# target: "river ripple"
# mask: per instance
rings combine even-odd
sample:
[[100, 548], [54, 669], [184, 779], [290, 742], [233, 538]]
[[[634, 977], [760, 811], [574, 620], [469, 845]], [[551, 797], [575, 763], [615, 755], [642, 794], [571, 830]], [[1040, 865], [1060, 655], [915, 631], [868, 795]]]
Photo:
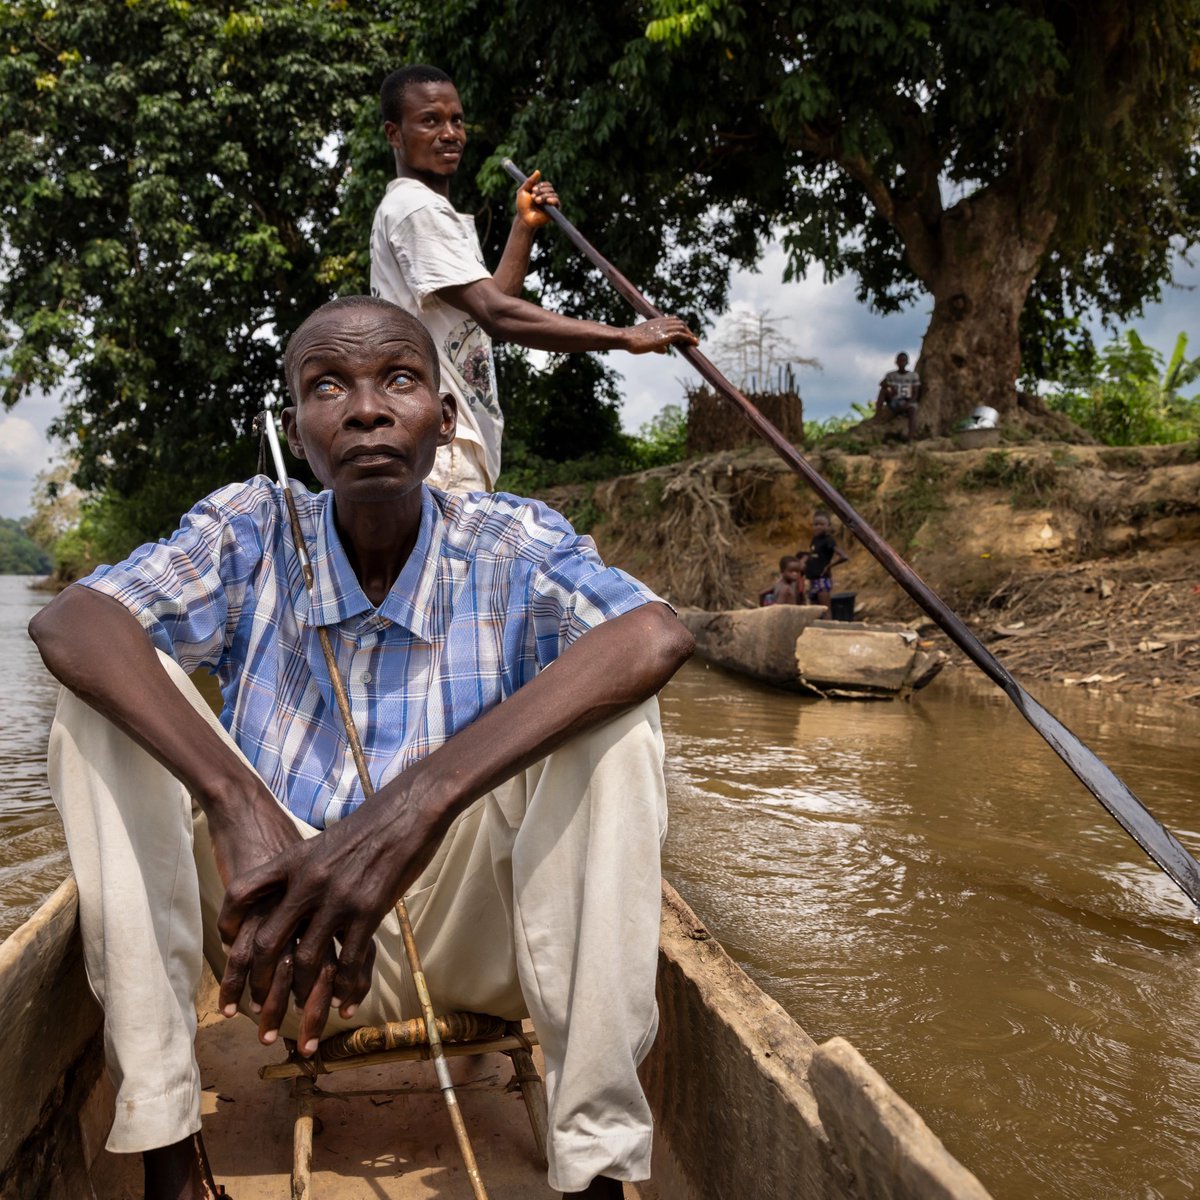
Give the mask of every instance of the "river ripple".
[[61, 828], [47, 790], [45, 760], [46, 740], [57, 697], [58, 685], [45, 671], [36, 650], [24, 631], [30, 618], [50, 598], [48, 593], [34, 589], [35, 577], [0, 575], [0, 812], [0, 938], [5, 937], [31, 915], [49, 892], [70, 873]]
[[[911, 704], [841, 704], [807, 701], [690, 663], [664, 693], [671, 817], [665, 871], [742, 966], [819, 1041], [838, 1033], [851, 1039], [1000, 1200], [1178, 1200], [1195, 1195], [1200, 1172], [1200, 931], [1187, 904], [1078, 784], [998, 692], [965, 676], [940, 678]], [[0, 937], [9, 934], [68, 871], [58, 823], [45, 791], [44, 748], [56, 691], [23, 631], [44, 597], [20, 578], [0, 577], [0, 658], [7, 686], [0, 694]], [[1056, 688], [1041, 698], [1111, 764], [1194, 852], [1200, 849], [1195, 791], [1200, 769], [1200, 719], [1191, 710], [1089, 698]]]
[[[1194, 1197], [1200, 1165], [1200, 935], [1191, 907], [1075, 780], [999, 692], [968, 677], [941, 678], [909, 704], [836, 704], [803, 700], [689, 663], [663, 699], [670, 755], [671, 826], [665, 871], [742, 966], [819, 1041], [838, 1033], [852, 1040], [999, 1200]], [[1194, 852], [1200, 850], [1195, 799], [1200, 769], [1200, 722], [1190, 710], [1090, 698], [1055, 688], [1041, 698], [1106, 759]]]

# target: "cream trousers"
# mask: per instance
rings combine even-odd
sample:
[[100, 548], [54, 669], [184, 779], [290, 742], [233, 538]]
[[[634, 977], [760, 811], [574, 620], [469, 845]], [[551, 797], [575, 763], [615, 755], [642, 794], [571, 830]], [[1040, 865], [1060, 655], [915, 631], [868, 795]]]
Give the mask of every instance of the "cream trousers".
[[[531, 1015], [543, 1047], [549, 1110], [549, 1186], [562, 1191], [581, 1191], [598, 1174], [632, 1182], [650, 1177], [651, 1117], [635, 1071], [652, 1043], [658, 1020], [654, 997], [660, 906], [660, 845], [667, 823], [657, 702], [651, 700], [573, 740], [460, 814], [407, 898], [435, 1009], [481, 1011], [508, 1018]], [[62, 692], [51, 736], [49, 762], [52, 793], [62, 815], [80, 898], [80, 915], [88, 979], [105, 1012], [106, 1056], [118, 1095], [108, 1149], [126, 1153], [171, 1144], [199, 1130], [200, 1081], [194, 1054], [194, 997], [204, 955], [219, 978], [225, 964], [214, 922], [223, 896], [203, 817], [179, 782], [122, 732], [68, 691]], [[419, 1015], [394, 913], [379, 927], [373, 987], [351, 1023], [333, 1016], [326, 1031]], [[240, 756], [198, 692], [172, 659], [159, 656], [173, 681]], [[318, 832], [296, 820], [305, 837]]]

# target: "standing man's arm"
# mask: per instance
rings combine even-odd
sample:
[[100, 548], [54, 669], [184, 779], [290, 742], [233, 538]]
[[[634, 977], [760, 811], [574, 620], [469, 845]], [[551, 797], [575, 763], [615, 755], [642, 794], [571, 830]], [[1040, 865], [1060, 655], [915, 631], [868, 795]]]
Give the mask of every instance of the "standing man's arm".
[[516, 191], [516, 205], [517, 211], [501, 261], [493, 275], [497, 287], [507, 295], [517, 297], [521, 296], [524, 280], [528, 270], [534, 235], [538, 229], [551, 221], [551, 216], [542, 210], [545, 205], [559, 206], [559, 201], [553, 186], [547, 181], [540, 181], [540, 171], [534, 170]]
[[662, 317], [626, 327], [611, 326], [598, 322], [572, 319], [549, 311], [502, 291], [492, 277], [468, 284], [442, 288], [436, 294], [452, 306], [468, 313], [490, 337], [536, 349], [557, 352], [600, 351], [618, 349], [634, 354], [665, 351], [672, 345], [698, 345], [698, 339], [679, 317]]

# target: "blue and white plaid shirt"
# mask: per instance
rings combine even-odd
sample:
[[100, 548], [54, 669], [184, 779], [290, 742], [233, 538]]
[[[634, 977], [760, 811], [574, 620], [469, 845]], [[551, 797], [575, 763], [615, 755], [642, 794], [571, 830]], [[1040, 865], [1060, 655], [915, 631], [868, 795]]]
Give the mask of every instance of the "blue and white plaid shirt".
[[223, 697], [222, 723], [276, 796], [299, 818], [319, 828], [350, 813], [363, 799], [315, 629], [327, 625], [374, 783], [377, 788], [523, 686], [589, 628], [658, 598], [642, 584], [600, 560], [590, 538], [577, 536], [565, 519], [542, 504], [504, 494], [450, 495], [423, 487], [419, 533], [414, 550], [383, 603], [374, 608], [362, 590], [337, 535], [331, 492], [296, 494], [301, 524], [313, 561], [317, 587], [310, 604], [296, 557], [283, 496], [277, 485], [263, 476], [221, 489], [192, 508], [170, 540], [142, 546], [120, 565], [102, 567], [81, 582], [122, 602], [147, 630], [155, 644], [189, 672], [204, 667], [219, 676]]

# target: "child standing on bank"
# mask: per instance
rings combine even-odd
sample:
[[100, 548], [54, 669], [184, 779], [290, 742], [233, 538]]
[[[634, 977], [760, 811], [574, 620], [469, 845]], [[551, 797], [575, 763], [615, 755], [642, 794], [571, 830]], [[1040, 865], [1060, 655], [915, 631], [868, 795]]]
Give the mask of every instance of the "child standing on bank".
[[823, 509], [815, 509], [812, 518], [813, 535], [809, 551], [802, 555], [804, 562], [804, 594], [809, 604], [818, 604], [829, 609], [832, 590], [831, 567], [848, 560], [848, 556], [839, 548], [832, 533], [832, 521], [830, 513]]

